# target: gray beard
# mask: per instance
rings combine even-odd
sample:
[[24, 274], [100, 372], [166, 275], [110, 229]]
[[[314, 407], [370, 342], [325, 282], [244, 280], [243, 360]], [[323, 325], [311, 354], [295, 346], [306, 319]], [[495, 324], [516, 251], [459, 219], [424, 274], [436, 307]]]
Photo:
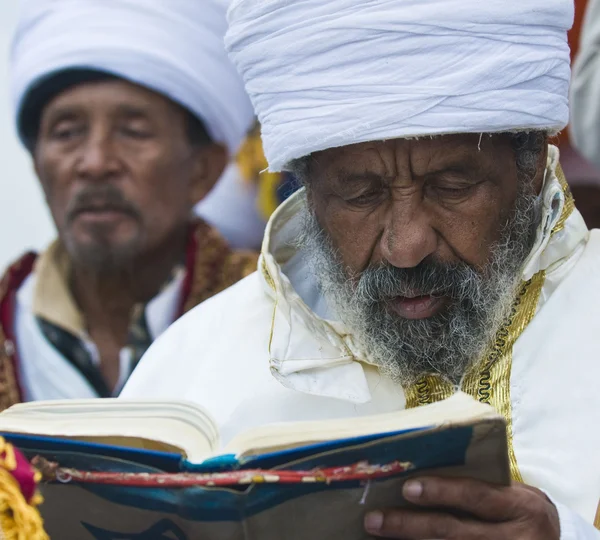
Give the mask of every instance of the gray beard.
[[[326, 300], [360, 345], [385, 375], [406, 386], [413, 384], [425, 374], [436, 374], [457, 385], [471, 366], [484, 355], [509, 314], [518, 290], [523, 265], [533, 246], [541, 212], [538, 198], [532, 194], [528, 182], [521, 182], [522, 186], [513, 211], [501, 233], [501, 239], [493, 246], [489, 263], [481, 270], [462, 262], [450, 265], [426, 259], [416, 267], [404, 269], [385, 264], [369, 267], [354, 280], [340, 261], [337, 251], [307, 205], [302, 234], [299, 241]], [[416, 291], [422, 295], [432, 294], [450, 298], [450, 305], [441, 313], [427, 319], [417, 320], [404, 319], [393, 312], [389, 306], [391, 300], [399, 296], [407, 296]]]

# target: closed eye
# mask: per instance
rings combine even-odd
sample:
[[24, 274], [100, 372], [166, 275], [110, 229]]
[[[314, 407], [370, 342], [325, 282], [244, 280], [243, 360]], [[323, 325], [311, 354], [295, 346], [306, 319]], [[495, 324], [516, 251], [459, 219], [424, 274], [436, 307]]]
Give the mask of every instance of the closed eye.
[[462, 185], [453, 186], [433, 185], [428, 186], [429, 193], [434, 195], [435, 198], [450, 200], [455, 200], [462, 199], [470, 195], [472, 192], [479, 184], [464, 184]]
[[122, 135], [129, 138], [141, 140], [148, 139], [152, 137], [152, 133], [148, 130], [138, 129], [130, 127], [125, 126], [120, 129]]
[[54, 128], [51, 133], [51, 137], [56, 140], [62, 142], [67, 142], [73, 139], [82, 134], [84, 130], [83, 126], [77, 125], [62, 125]]
[[378, 203], [381, 199], [385, 191], [380, 188], [374, 188], [368, 190], [357, 196], [352, 198], [346, 199], [346, 203], [358, 207], [366, 207]]

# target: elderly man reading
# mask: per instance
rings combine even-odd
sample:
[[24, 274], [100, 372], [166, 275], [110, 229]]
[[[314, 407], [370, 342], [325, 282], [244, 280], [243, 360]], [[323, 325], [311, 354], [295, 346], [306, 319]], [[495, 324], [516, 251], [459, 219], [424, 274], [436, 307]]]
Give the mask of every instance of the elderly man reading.
[[293, 169], [306, 187], [280, 207], [268, 225], [258, 272], [189, 314], [155, 344], [125, 390], [124, 396], [180, 397], [200, 402], [216, 416], [225, 439], [255, 425], [273, 422], [349, 417], [419, 406], [450, 396], [458, 387], [497, 408], [508, 420], [513, 487], [500, 489], [464, 480], [419, 479], [406, 484], [404, 496], [420, 510], [383, 509], [366, 517], [365, 527], [371, 536], [417, 540], [438, 539], [584, 540], [600, 538], [593, 524], [600, 494], [600, 394], [595, 388], [600, 372], [600, 233], [588, 230], [574, 204], [549, 137], [565, 126], [568, 119], [569, 53], [566, 36], [574, 15], [571, 0], [529, 0], [525, 2], [441, 0], [238, 0], [231, 8], [227, 45], [249, 91], [262, 124], [266, 154], [272, 170]]

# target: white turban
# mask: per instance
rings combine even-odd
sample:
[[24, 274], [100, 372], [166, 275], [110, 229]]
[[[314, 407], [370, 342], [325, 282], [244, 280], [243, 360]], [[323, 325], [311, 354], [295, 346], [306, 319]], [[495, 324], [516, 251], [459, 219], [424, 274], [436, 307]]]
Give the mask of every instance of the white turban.
[[567, 124], [570, 63], [567, 33], [575, 17], [572, 0], [234, 0], [229, 12], [229, 30], [225, 40], [231, 58], [243, 77], [262, 126], [264, 148], [271, 170], [278, 171], [289, 161], [323, 149], [374, 140], [456, 133], [505, 132], [523, 129], [558, 131]]
[[200, 118], [214, 141], [224, 143], [233, 155], [253, 123], [253, 111], [242, 82], [226, 55], [223, 40], [227, 26], [226, 13], [228, 3], [224, 0], [22, 0], [22, 12], [13, 45], [11, 73], [12, 93], [16, 120], [20, 117], [21, 109], [28, 92], [47, 77], [66, 69], [91, 69], [109, 73], [141, 85], [164, 95], [183, 106]]

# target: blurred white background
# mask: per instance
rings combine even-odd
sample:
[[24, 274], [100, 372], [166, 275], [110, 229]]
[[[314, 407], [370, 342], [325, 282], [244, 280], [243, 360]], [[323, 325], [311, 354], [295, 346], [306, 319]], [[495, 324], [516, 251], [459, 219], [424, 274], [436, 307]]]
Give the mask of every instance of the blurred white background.
[[8, 83], [8, 72], [10, 44], [16, 23], [19, 3], [15, 0], [0, 0], [0, 182], [0, 274], [2, 274], [7, 264], [18, 257], [28, 249], [41, 249], [53, 238], [55, 231], [44, 202], [43, 196], [33, 172], [29, 156], [19, 143], [14, 130]]

